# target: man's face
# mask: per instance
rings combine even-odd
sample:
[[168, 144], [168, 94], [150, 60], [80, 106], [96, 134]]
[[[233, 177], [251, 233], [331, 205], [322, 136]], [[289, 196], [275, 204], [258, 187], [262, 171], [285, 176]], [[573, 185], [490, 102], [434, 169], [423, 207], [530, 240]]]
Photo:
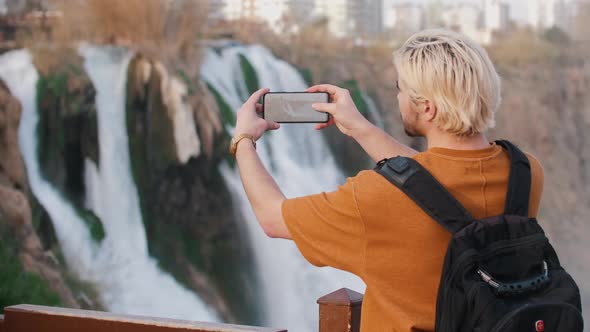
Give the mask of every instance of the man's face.
[[398, 81], [398, 93], [397, 97], [400, 111], [400, 114], [404, 128], [406, 134], [411, 137], [422, 137], [423, 135], [419, 129], [419, 114], [415, 106], [402, 83]]

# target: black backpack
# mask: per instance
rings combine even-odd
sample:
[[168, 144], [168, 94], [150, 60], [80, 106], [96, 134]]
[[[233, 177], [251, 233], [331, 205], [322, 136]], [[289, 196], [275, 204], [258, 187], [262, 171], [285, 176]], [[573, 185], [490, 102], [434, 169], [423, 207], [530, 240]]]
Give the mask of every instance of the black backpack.
[[436, 311], [436, 332], [457, 332], [461, 331], [494, 332], [579, 332], [584, 331], [579, 290], [573, 279], [560, 265], [557, 255], [536, 219], [528, 217], [528, 211], [531, 180], [530, 163], [525, 154], [508, 141], [495, 141], [508, 152], [511, 161], [508, 190], [504, 214], [477, 220], [425, 169], [412, 158], [398, 157], [379, 162], [375, 170], [407, 195], [430, 216], [453, 235], [447, 250], [438, 292]]

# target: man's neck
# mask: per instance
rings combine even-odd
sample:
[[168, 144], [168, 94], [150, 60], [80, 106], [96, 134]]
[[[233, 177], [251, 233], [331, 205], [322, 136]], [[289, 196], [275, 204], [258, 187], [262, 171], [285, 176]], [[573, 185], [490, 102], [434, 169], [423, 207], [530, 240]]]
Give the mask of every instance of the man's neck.
[[453, 135], [436, 131], [431, 133], [426, 137], [428, 144], [428, 149], [432, 148], [437, 147], [456, 150], [478, 150], [487, 148], [490, 146], [485, 134], [479, 134], [469, 137], [460, 137]]

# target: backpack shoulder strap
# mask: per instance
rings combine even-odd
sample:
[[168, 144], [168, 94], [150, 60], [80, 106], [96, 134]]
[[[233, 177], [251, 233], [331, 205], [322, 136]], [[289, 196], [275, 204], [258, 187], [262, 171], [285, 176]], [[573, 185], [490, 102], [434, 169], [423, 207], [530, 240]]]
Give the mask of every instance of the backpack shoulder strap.
[[518, 215], [528, 217], [529, 202], [531, 185], [531, 168], [529, 160], [525, 154], [520, 149], [510, 142], [506, 140], [497, 140], [496, 143], [504, 148], [508, 152], [511, 162], [507, 196], [506, 198], [504, 214]]
[[381, 161], [374, 170], [380, 174], [406, 194], [408, 196], [431, 217], [450, 233], [454, 234], [474, 220], [470, 213], [420, 164], [412, 158], [402, 157], [398, 157]]

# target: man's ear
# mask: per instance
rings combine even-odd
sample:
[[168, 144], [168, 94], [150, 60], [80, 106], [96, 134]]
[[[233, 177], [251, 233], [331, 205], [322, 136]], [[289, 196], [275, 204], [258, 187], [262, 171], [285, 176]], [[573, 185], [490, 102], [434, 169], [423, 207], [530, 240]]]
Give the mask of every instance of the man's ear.
[[437, 110], [436, 105], [429, 100], [425, 100], [423, 106], [423, 110], [422, 108], [424, 118], [426, 121], [431, 122], [435, 119], [437, 114]]

